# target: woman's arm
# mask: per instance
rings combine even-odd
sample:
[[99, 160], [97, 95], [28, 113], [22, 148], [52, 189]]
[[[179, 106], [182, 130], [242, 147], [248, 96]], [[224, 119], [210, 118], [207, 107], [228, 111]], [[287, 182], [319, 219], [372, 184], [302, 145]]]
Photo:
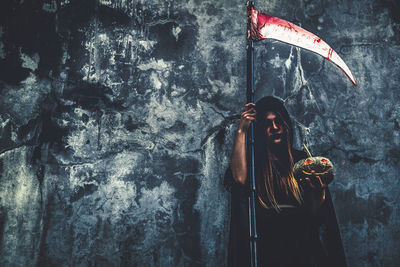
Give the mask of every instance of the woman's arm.
[[246, 147], [246, 134], [249, 127], [252, 121], [255, 121], [256, 116], [256, 112], [254, 108], [256, 104], [249, 103], [244, 106], [241, 116], [238, 129], [236, 133], [230, 165], [234, 181], [242, 184], [246, 184], [247, 174], [247, 170]]

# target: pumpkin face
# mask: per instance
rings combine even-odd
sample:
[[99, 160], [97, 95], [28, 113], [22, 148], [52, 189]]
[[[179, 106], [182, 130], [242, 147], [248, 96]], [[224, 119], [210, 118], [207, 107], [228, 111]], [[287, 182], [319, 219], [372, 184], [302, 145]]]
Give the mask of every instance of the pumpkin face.
[[294, 165], [293, 174], [296, 179], [301, 179], [312, 176], [319, 176], [324, 184], [327, 185], [333, 180], [333, 165], [330, 160], [324, 157], [310, 157], [299, 161]]

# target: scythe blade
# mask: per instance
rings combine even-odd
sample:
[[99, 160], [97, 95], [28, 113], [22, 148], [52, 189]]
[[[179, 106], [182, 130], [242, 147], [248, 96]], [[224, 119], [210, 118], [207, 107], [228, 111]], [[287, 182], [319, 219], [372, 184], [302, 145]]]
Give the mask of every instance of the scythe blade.
[[349, 68], [336, 52], [325, 42], [317, 36], [294, 24], [282, 19], [258, 12], [251, 3], [248, 5], [249, 27], [247, 37], [249, 40], [274, 39], [309, 50], [318, 54], [333, 62], [336, 65], [344, 72], [356, 87], [357, 84]]

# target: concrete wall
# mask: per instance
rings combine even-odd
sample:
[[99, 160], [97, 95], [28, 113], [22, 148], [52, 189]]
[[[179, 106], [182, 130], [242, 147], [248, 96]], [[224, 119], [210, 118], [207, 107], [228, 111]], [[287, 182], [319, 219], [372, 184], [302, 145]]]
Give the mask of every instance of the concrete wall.
[[[222, 266], [226, 263], [229, 219], [229, 195], [222, 186], [223, 173], [228, 164], [233, 138], [241, 108], [245, 101], [246, 73], [246, 12], [245, 1], [215, 1], [26, 0], [22, 1], [1, 1], [0, 13], [0, 266]], [[336, 175], [331, 187], [349, 266], [400, 266], [399, 170], [400, 164], [400, 12], [397, 0], [280, 1], [256, 1], [256, 9], [293, 22], [316, 34], [332, 46], [352, 70], [359, 86], [354, 87], [337, 67], [315, 54], [273, 41], [264, 41], [256, 44], [256, 96], [273, 95], [283, 98], [293, 118], [296, 130], [295, 143], [298, 149], [304, 141], [313, 153], [329, 157], [335, 163]]]

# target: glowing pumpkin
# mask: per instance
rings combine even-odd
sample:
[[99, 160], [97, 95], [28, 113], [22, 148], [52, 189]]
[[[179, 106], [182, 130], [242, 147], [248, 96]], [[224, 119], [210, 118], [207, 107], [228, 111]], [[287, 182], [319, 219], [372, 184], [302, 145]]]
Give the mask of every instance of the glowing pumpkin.
[[293, 170], [293, 174], [296, 180], [303, 179], [307, 177], [311, 178], [313, 176], [319, 176], [324, 184], [327, 185], [333, 180], [334, 174], [334, 170], [332, 162], [328, 158], [319, 156], [313, 158], [308, 149], [304, 146], [306, 151], [309, 156], [308, 158], [298, 161], [294, 166]]

